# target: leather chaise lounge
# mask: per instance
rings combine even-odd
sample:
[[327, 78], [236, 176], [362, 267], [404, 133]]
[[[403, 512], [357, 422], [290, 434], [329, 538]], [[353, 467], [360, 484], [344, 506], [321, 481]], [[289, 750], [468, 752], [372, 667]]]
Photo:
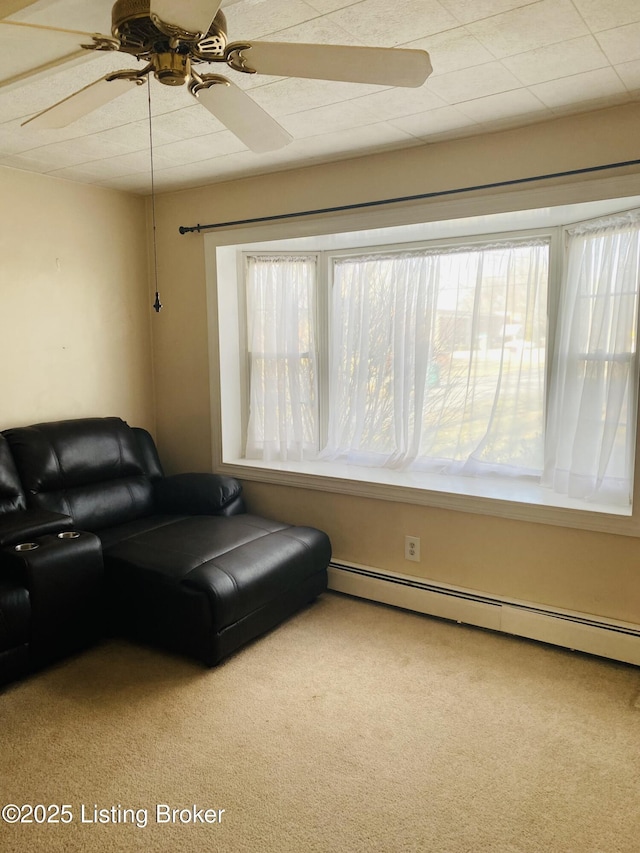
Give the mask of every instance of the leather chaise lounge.
[[211, 667], [245, 643], [280, 623], [325, 590], [331, 550], [327, 535], [313, 528], [291, 526], [246, 512], [240, 483], [233, 478], [211, 474], [164, 475], [152, 437], [145, 430], [131, 427], [118, 418], [95, 418], [53, 422], [12, 429], [0, 434], [0, 684], [93, 643], [106, 632], [125, 635], [136, 640], [190, 656]]

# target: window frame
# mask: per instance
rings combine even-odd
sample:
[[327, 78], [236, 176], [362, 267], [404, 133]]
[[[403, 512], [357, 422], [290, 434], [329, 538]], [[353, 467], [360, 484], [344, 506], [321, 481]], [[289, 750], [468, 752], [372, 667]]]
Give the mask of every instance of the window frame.
[[[348, 471], [332, 469], [326, 463], [269, 465], [241, 458], [233, 449], [223, 415], [225, 403], [222, 377], [231, 360], [223, 354], [224, 342], [216, 339], [220, 332], [219, 318], [225, 307], [219, 293], [227, 290], [217, 254], [219, 249], [250, 245], [251, 252], [265, 252], [278, 243], [277, 254], [283, 254], [285, 241], [298, 239], [303, 244], [299, 252], [309, 256], [313, 239], [320, 235], [328, 240], [332, 234], [338, 244], [345, 233], [405, 226], [421, 222], [447, 225], [462, 216], [457, 205], [443, 203], [417, 209], [331, 217], [329, 222], [314, 220], [283, 225], [279, 223], [226, 231], [209, 237], [205, 247], [209, 292], [210, 348], [212, 367], [213, 456], [215, 469], [243, 479], [448, 509], [640, 537], [640, 477], [634, 477], [633, 511], [625, 514], [567, 499], [541, 499], [539, 495], [512, 494], [508, 488], [492, 493], [476, 489], [474, 482], [462, 491], [445, 482], [434, 484], [433, 476], [419, 483], [415, 476], [405, 477], [403, 483], [391, 478], [364, 477], [350, 465]], [[637, 199], [624, 199], [634, 189], [615, 180], [597, 181], [599, 192], [585, 192], [584, 187], [560, 187], [555, 199], [557, 205], [601, 203], [604, 207], [595, 212], [555, 221], [551, 226], [479, 233], [463, 233], [462, 237], [440, 237], [428, 243], [452, 244], [495, 241], [501, 235], [553, 233], [557, 244], [564, 244], [563, 231], [577, 222], [637, 207]], [[517, 221], [520, 212], [540, 208], [541, 194], [539, 190], [515, 194], [520, 202], [515, 204], [514, 193], [496, 202], [486, 198], [464, 206], [466, 215], [480, 217], [512, 213]], [[565, 258], [562, 250], [551, 254], [548, 311], [557, 317], [560, 277]], [[331, 255], [354, 254], [361, 246], [346, 248], [338, 246], [320, 254], [324, 260]], [[555, 350], [555, 323], [549, 323], [548, 352]], [[635, 471], [640, 464], [640, 430], [636, 431]], [[425, 240], [380, 244], [385, 246], [398, 245], [401, 251]], [[552, 359], [547, 358], [547, 388]], [[552, 211], [546, 198], [544, 211]]]

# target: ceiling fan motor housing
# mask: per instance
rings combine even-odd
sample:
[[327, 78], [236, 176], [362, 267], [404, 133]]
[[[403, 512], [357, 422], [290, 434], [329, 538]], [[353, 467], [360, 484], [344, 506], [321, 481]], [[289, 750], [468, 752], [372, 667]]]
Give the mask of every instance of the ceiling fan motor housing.
[[181, 38], [181, 34], [171, 37], [168, 32], [179, 29], [167, 24], [167, 32], [158, 28], [151, 18], [151, 0], [116, 0], [112, 8], [112, 36], [120, 41], [120, 50], [145, 59], [152, 59], [153, 55], [174, 52], [188, 57], [192, 49], [201, 41], [206, 40], [207, 53], [223, 55], [227, 43], [226, 30], [226, 20], [222, 11], [218, 11], [207, 33], [200, 39]]

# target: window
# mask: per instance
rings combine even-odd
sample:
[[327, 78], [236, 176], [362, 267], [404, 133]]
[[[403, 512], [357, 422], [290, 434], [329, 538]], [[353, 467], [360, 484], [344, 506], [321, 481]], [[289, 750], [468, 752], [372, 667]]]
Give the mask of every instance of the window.
[[561, 224], [581, 218], [572, 207], [485, 215], [473, 218], [357, 231], [313, 232], [317, 224], [298, 225], [293, 239], [279, 239], [259, 228], [210, 241], [217, 286], [220, 394], [220, 469], [249, 478], [500, 515], [624, 532], [621, 516], [631, 516], [636, 448], [638, 367], [637, 338], [640, 255], [640, 213], [611, 214], [624, 200], [579, 205], [579, 213], [597, 211], [601, 218], [572, 227]]
[[530, 240], [518, 243], [505, 242], [398, 253], [334, 258], [330, 324], [328, 441], [320, 457], [367, 465], [459, 473], [499, 469], [540, 474], [542, 468], [546, 319], [549, 240]]
[[316, 315], [316, 258], [289, 256], [246, 256], [247, 345], [250, 373], [250, 400], [246, 447], [246, 458], [260, 458], [266, 461], [309, 458], [317, 454], [318, 444]]
[[640, 213], [631, 213], [568, 230], [567, 270], [563, 280], [559, 317], [560, 335], [551, 390], [544, 482], [573, 497], [590, 499], [597, 496], [604, 503], [630, 506], [632, 499], [638, 380], [637, 338], [640, 273]]

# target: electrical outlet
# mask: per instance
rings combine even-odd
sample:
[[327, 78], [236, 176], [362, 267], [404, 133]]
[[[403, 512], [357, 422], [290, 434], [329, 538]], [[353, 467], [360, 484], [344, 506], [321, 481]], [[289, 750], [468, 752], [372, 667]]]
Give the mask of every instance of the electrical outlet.
[[420, 538], [415, 536], [405, 535], [405, 559], [418, 562], [420, 561]]

